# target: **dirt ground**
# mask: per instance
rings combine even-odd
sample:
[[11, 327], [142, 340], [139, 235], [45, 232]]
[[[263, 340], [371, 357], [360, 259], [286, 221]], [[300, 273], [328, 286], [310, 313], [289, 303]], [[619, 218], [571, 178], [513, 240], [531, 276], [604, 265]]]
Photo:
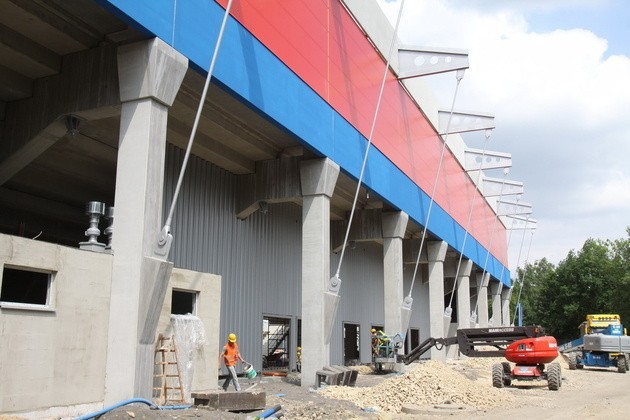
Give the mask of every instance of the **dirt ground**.
[[[362, 369], [365, 373], [358, 376], [356, 387], [324, 387], [318, 390], [300, 388], [297, 375], [291, 373], [287, 378], [259, 377], [241, 380], [242, 389], [265, 390], [267, 408], [280, 404], [283, 419], [433, 419], [458, 417], [469, 419], [539, 418], [544, 419], [586, 418], [607, 419], [628, 418], [630, 411], [630, 374], [620, 374], [614, 369], [599, 369], [589, 368], [571, 371], [561, 358], [563, 382], [559, 391], [549, 391], [546, 382], [514, 382], [513, 386], [500, 389], [491, 387], [491, 366], [502, 359], [463, 359], [449, 362], [445, 365], [435, 362], [415, 363], [405, 368], [406, 373], [375, 374], [367, 369]], [[103, 420], [122, 419], [252, 419], [263, 411], [241, 412], [225, 412], [199, 407], [182, 410], [159, 411], [136, 405], [127, 405], [99, 417]], [[403, 404], [407, 413], [401, 412]]]

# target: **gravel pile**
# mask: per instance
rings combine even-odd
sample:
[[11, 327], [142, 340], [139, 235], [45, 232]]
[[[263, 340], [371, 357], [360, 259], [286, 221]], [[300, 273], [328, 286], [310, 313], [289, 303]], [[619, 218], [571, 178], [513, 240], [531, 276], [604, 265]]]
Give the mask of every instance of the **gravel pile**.
[[[443, 404], [456, 404], [479, 409], [494, 407], [511, 402], [514, 398], [508, 390], [493, 388], [487, 379], [473, 380], [443, 363], [435, 361], [428, 361], [420, 364], [410, 371], [401, 375], [390, 378], [372, 387], [367, 388], [361, 387], [354, 388], [335, 386], [329, 387], [321, 391], [322, 395], [331, 398], [348, 400], [360, 407], [373, 407], [380, 411], [399, 413], [403, 404], [412, 404], [418, 406], [431, 406]], [[480, 362], [485, 365], [489, 360]], [[467, 363], [476, 363], [472, 361]]]

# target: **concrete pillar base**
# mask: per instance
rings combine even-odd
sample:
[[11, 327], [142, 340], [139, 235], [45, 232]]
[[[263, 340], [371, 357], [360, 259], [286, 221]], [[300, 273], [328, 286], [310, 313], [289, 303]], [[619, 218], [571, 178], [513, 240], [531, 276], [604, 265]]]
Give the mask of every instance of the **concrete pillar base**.
[[459, 329], [466, 328], [470, 328], [470, 311], [471, 307], [470, 296], [470, 278], [469, 278], [472, 268], [472, 260], [464, 260], [461, 264], [460, 270], [457, 281], [458, 281], [457, 288], [457, 315], [458, 327]]
[[301, 386], [306, 388], [315, 386], [317, 378], [317, 372], [330, 363], [330, 353], [329, 344], [330, 332], [335, 319], [339, 296], [328, 296], [330, 281], [330, 202], [339, 172], [339, 166], [329, 159], [302, 161], [301, 168], [301, 184], [303, 197], [302, 238], [302, 330], [309, 332], [302, 336]]
[[[430, 322], [430, 335], [435, 338], [444, 337], [445, 333], [444, 300], [444, 262], [448, 245], [446, 242], [442, 241], [427, 242], [427, 251], [429, 263], [428, 265], [429, 277], [429, 300]], [[431, 349], [431, 359], [436, 360], [445, 361], [446, 357], [446, 349], [439, 350], [435, 347]]]
[[[403, 301], [403, 240], [409, 218], [407, 214], [403, 212], [382, 213], [383, 252], [384, 266], [384, 306], [385, 332], [390, 335], [400, 334], [403, 340], [407, 332], [406, 330], [407, 322], [403, 327], [401, 305]], [[395, 364], [394, 370], [400, 372], [403, 367], [399, 364]]]
[[478, 272], [476, 275], [477, 293], [477, 325], [480, 327], [488, 327], [488, 291], [489, 273]]

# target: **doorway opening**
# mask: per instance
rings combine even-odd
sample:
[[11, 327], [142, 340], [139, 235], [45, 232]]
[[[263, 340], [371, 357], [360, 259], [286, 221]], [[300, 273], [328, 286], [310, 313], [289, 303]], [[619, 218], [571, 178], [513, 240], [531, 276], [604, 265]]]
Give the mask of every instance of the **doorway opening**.
[[343, 345], [344, 353], [343, 355], [344, 365], [349, 366], [360, 365], [360, 328], [359, 324], [349, 323], [343, 323]]
[[262, 366], [264, 370], [271, 371], [288, 371], [289, 365], [290, 337], [290, 318], [273, 317], [269, 316], [263, 316], [262, 353]]
[[416, 348], [420, 343], [420, 338], [419, 329], [415, 329], [411, 328], [413, 329], [409, 329], [409, 334], [406, 336], [405, 341], [405, 354], [408, 354], [411, 350]]
[[297, 319], [297, 333], [296, 360], [296, 368], [295, 368], [297, 372], [301, 372], [302, 350], [301, 335], [302, 327], [301, 323], [301, 319]]

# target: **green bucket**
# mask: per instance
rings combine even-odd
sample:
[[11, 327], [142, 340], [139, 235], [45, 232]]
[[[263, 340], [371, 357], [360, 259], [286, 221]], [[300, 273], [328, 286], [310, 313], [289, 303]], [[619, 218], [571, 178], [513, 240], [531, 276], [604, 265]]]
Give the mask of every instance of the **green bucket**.
[[250, 379], [257, 377], [257, 373], [253, 368], [251, 364], [246, 364], [245, 366], [244, 372], [249, 380]]

